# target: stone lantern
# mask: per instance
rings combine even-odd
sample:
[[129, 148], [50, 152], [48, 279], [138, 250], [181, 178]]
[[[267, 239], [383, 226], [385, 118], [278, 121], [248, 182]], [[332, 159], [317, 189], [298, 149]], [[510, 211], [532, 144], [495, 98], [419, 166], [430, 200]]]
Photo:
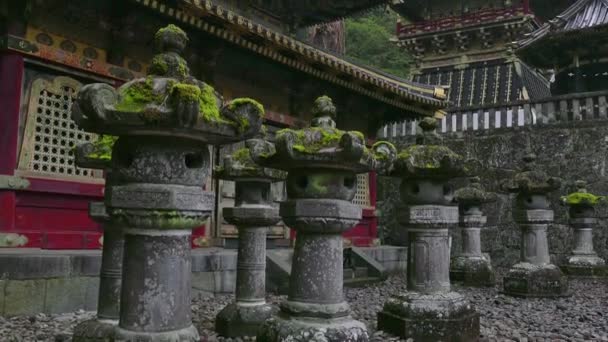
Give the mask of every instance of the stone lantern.
[[586, 189], [586, 182], [582, 181], [576, 181], [577, 191], [561, 198], [562, 202], [569, 207], [569, 222], [574, 231], [574, 248], [564, 268], [570, 277], [589, 277], [608, 276], [608, 269], [604, 260], [598, 256], [593, 247], [593, 229], [597, 223], [595, 207], [600, 201], [604, 201], [604, 197], [591, 194]]
[[[103, 230], [103, 245], [97, 309], [97, 317], [81, 323], [74, 328], [73, 342], [81, 342], [110, 340], [118, 324], [120, 304], [122, 267], [123, 258], [124, 238], [122, 228], [116, 225], [109, 219], [104, 202], [90, 202], [89, 207], [89, 215], [92, 220], [100, 224]], [[106, 170], [106, 186], [110, 185], [112, 180], [110, 169], [111, 150], [116, 139], [111, 136], [100, 136], [98, 140], [93, 143], [86, 143], [78, 146], [75, 152], [75, 162], [78, 167]]]
[[524, 165], [521, 172], [515, 175], [513, 179], [507, 180], [501, 185], [503, 189], [516, 194], [516, 199], [513, 214], [514, 219], [521, 229], [520, 262], [514, 265], [505, 276], [503, 282], [504, 292], [509, 295], [527, 297], [553, 297], [566, 295], [568, 290], [567, 279], [556, 265], [551, 264], [550, 259], [547, 232], [548, 225], [554, 222], [554, 212], [550, 208], [550, 203], [547, 197], [548, 193], [560, 189], [561, 182], [559, 178], [551, 177], [539, 169], [535, 162], [537, 157], [531, 151], [523, 157]]
[[224, 219], [228, 222], [237, 226], [239, 233], [236, 288], [236, 298], [235, 302], [225, 307], [216, 317], [216, 330], [221, 336], [232, 337], [255, 336], [261, 326], [276, 310], [270, 305], [265, 302], [265, 287], [266, 239], [268, 228], [280, 221], [279, 210], [272, 205], [271, 190], [271, 184], [285, 179], [286, 174], [278, 170], [260, 167], [252, 161], [248, 147], [244, 147], [235, 151], [232, 155], [225, 157], [223, 166], [216, 168], [215, 176], [220, 179], [234, 181], [236, 190], [235, 207], [223, 209]]
[[300, 341], [368, 341], [369, 337], [364, 324], [351, 318], [349, 305], [343, 299], [343, 242], [342, 233], [356, 225], [362, 219], [362, 208], [352, 203], [357, 187], [357, 174], [385, 168], [392, 163], [395, 153], [394, 147], [388, 143], [378, 141], [371, 150], [366, 148], [364, 137], [360, 132], [336, 130], [334, 119], [336, 109], [328, 96], [322, 96], [314, 102], [312, 127], [300, 130], [285, 129], [277, 132], [276, 145], [261, 141], [251, 144], [250, 149], [253, 160], [260, 165], [288, 171], [286, 183], [288, 200], [280, 204], [280, 214], [286, 225], [298, 231], [294, 252], [287, 300], [281, 303], [279, 313], [267, 321], [257, 336], [257, 342]]
[[176, 26], [170, 25], [158, 31], [154, 38], [157, 47], [160, 51], [152, 60], [147, 77], [133, 80], [116, 89], [106, 84], [90, 84], [82, 88], [73, 107], [73, 118], [85, 131], [119, 136], [112, 149], [111, 166], [112, 181], [106, 187], [105, 204], [111, 222], [123, 227], [125, 236], [119, 325], [115, 333], [115, 341], [171, 342], [198, 341], [199, 336], [191, 321], [191, 230], [205, 223], [214, 206], [213, 193], [203, 191], [203, 184], [210, 171], [209, 145], [218, 145], [238, 142], [254, 136], [260, 129], [264, 112], [261, 104], [249, 99], [238, 99], [226, 104], [211, 86], [190, 76], [188, 66], [180, 54], [188, 40], [186, 34]]
[[440, 137], [436, 134], [437, 121], [432, 118], [426, 118], [419, 123], [424, 133], [417, 140], [417, 144], [404, 149], [398, 154], [393, 168], [389, 175], [402, 178], [400, 190], [403, 206], [399, 220], [408, 233], [407, 292], [396, 294], [386, 302], [382, 311], [378, 313], [378, 329], [386, 331], [404, 338], [411, 338], [415, 341], [477, 341], [480, 333], [479, 315], [471, 304], [460, 294], [451, 290], [449, 275], [450, 262], [449, 229], [458, 223], [459, 215], [454, 199], [453, 186], [448, 182], [456, 177], [463, 176], [465, 170], [463, 158], [445, 146], [440, 145]]
[[458, 202], [460, 214], [459, 224], [462, 230], [462, 252], [451, 259], [450, 272], [450, 279], [453, 281], [460, 281], [469, 286], [493, 286], [495, 282], [494, 272], [489, 258], [481, 252], [480, 232], [487, 222], [487, 217], [483, 215], [481, 208], [482, 204], [495, 201], [497, 194], [486, 192], [481, 186], [479, 177], [471, 177], [469, 186], [459, 189], [455, 193], [455, 200]]

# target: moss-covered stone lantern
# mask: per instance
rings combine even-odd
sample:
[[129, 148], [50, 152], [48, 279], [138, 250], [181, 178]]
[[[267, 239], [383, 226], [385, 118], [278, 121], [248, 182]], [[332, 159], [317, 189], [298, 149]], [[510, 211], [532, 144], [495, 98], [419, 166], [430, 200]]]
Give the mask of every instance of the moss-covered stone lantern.
[[553, 297], [566, 295], [568, 290], [567, 278], [563, 275], [559, 268], [551, 263], [547, 235], [547, 229], [554, 219], [554, 214], [547, 196], [550, 192], [557, 190], [561, 187], [561, 179], [549, 176], [536, 165], [536, 155], [530, 151], [523, 158], [524, 165], [521, 172], [517, 173], [512, 179], [506, 180], [501, 184], [502, 189], [516, 194], [513, 216], [515, 222], [519, 224], [522, 232], [521, 239], [520, 262], [514, 265], [504, 277], [503, 284], [505, 293], [513, 296], [534, 297]]
[[362, 219], [362, 208], [352, 203], [357, 187], [357, 174], [385, 168], [390, 165], [395, 155], [394, 147], [388, 143], [378, 141], [371, 150], [367, 148], [362, 133], [336, 129], [334, 119], [336, 109], [329, 97], [323, 96], [314, 102], [312, 127], [300, 130], [285, 129], [277, 132], [276, 145], [260, 140], [250, 145], [251, 156], [255, 162], [263, 166], [287, 171], [287, 201], [280, 204], [280, 214], [284, 222], [298, 233], [294, 252], [287, 300], [282, 303], [278, 314], [266, 322], [257, 336], [258, 342], [299, 341], [368, 341], [369, 337], [365, 325], [351, 318], [349, 306], [343, 299], [343, 242], [342, 233], [356, 225]]
[[[266, 256], [266, 239], [268, 228], [280, 221], [279, 211], [277, 207], [273, 206], [271, 195], [271, 184], [285, 179], [287, 173], [274, 169], [261, 167], [254, 163], [247, 147], [243, 147], [225, 158], [223, 165], [215, 168], [215, 177], [225, 180], [234, 181], [236, 190], [235, 207], [224, 208], [223, 216], [226, 221], [237, 226], [239, 234], [237, 265], [236, 292], [235, 302], [230, 304], [220, 311], [216, 318], [216, 330], [221, 336], [234, 337], [255, 336], [262, 325], [276, 310], [270, 305], [265, 302]], [[258, 143], [256, 140], [247, 144]]]
[[574, 247], [571, 255], [563, 267], [570, 277], [603, 277], [608, 276], [608, 268], [604, 259], [600, 258], [594, 250], [593, 241], [593, 229], [597, 225], [597, 221], [595, 209], [598, 204], [605, 201], [605, 197], [601, 196], [597, 196], [587, 191], [586, 186], [586, 182], [580, 180], [575, 183], [576, 191], [561, 198], [563, 204], [569, 206], [569, 222], [574, 231]]
[[450, 272], [450, 280], [462, 282], [468, 286], [493, 286], [495, 282], [495, 275], [489, 257], [481, 252], [480, 232], [487, 222], [487, 217], [483, 215], [481, 206], [485, 203], [496, 201], [496, 194], [485, 191], [481, 186], [479, 177], [471, 177], [469, 186], [459, 189], [455, 193], [455, 200], [458, 202], [460, 214], [459, 224], [462, 230], [462, 251], [451, 259]]
[[122, 341], [168, 341], [172, 342], [199, 341], [199, 336], [191, 321], [190, 297], [191, 285], [191, 229], [203, 224], [214, 207], [213, 193], [203, 191], [203, 184], [210, 171], [209, 145], [228, 144], [248, 139], [259, 131], [264, 113], [260, 104], [250, 99], [236, 100], [226, 104], [211, 86], [190, 76], [188, 66], [180, 54], [189, 39], [177, 26], [170, 25], [158, 31], [154, 39], [159, 52], [153, 59], [147, 77], [133, 80], [116, 89], [106, 84], [89, 84], [82, 88], [73, 107], [73, 119], [86, 131], [117, 136], [117, 140], [112, 149], [111, 162], [112, 181], [106, 188], [105, 203], [111, 222], [124, 227], [125, 240], [119, 325], [114, 339]]
[[[97, 317], [81, 323], [74, 328], [73, 341], [78, 342], [98, 341], [109, 340], [114, 334], [115, 329], [118, 325], [120, 304], [122, 264], [123, 260], [124, 237], [122, 228], [111, 221], [107, 212], [104, 202], [90, 202], [89, 207], [89, 215], [92, 220], [100, 224], [103, 230], [103, 245], [97, 307]], [[110, 186], [112, 181], [111, 170], [111, 151], [116, 137], [100, 135], [95, 142], [82, 144], [77, 147], [75, 153], [75, 162], [78, 167], [97, 169], [105, 171], [106, 186]]]
[[465, 174], [465, 164], [463, 158], [447, 147], [440, 144], [440, 137], [436, 134], [437, 121], [432, 118], [425, 118], [419, 123], [424, 133], [417, 140], [417, 144], [408, 147], [400, 152], [389, 175], [401, 178], [400, 194], [403, 206], [399, 220], [408, 233], [407, 292], [396, 294], [386, 302], [382, 311], [378, 313], [378, 329], [386, 331], [404, 338], [411, 338], [416, 341], [477, 341], [479, 337], [479, 315], [471, 304], [460, 294], [451, 290], [449, 275], [450, 262], [449, 229], [458, 223], [459, 215], [450, 181]]

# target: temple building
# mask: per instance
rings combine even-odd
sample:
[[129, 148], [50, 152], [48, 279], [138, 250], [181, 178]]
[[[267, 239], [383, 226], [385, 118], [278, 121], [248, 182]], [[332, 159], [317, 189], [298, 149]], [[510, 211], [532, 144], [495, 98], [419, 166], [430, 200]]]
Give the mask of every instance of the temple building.
[[593, 92], [608, 89], [608, 64], [605, 57], [608, 51], [608, 42], [607, 38], [608, 28], [608, 1], [602, 0], [579, 0], [563, 12], [550, 20], [540, 28], [519, 42], [517, 53], [522, 59], [532, 66], [543, 69], [553, 69], [555, 74], [551, 89], [552, 95], [560, 95], [572, 93]]
[[403, 47], [414, 57], [415, 63], [412, 74], [412, 81], [423, 83], [449, 86], [448, 98], [453, 108], [471, 107], [522, 100], [531, 100], [550, 96], [548, 80], [541, 74], [521, 61], [513, 52], [512, 43], [523, 38], [540, 27], [543, 20], [551, 17], [558, 8], [564, 8], [569, 1], [565, 0], [556, 1], [510, 0], [477, 1], [473, 0], [441, 1], [414, 0], [394, 2], [393, 9], [400, 13], [407, 21], [397, 23], [396, 33], [399, 45]]
[[[443, 87], [402, 80], [349, 62], [294, 38], [297, 33], [310, 26], [332, 22], [386, 2], [369, 0], [347, 1], [253, 1], [178, 0], [86, 1], [51, 0], [47, 1], [2, 1], [0, 7], [0, 136], [0, 245], [49, 249], [97, 249], [102, 242], [100, 228], [87, 215], [88, 202], [103, 199], [103, 175], [98, 171], [76, 168], [74, 164], [73, 147], [79, 143], [95, 140], [97, 136], [80, 130], [71, 119], [71, 106], [78, 91], [84, 84], [103, 81], [115, 87], [145, 74], [154, 51], [152, 37], [158, 28], [174, 23], [184, 29], [191, 39], [185, 54], [192, 75], [211, 84], [227, 99], [243, 96], [252, 97], [264, 104], [266, 111], [265, 121], [271, 133], [283, 127], [300, 127], [310, 119], [310, 107], [316, 97], [326, 94], [332, 97], [338, 109], [337, 127], [347, 130], [358, 130], [369, 136], [387, 122], [434, 115], [447, 106]], [[363, 221], [348, 233], [354, 244], [370, 244], [376, 238], [375, 195], [375, 175], [362, 175], [355, 202], [365, 207]], [[193, 246], [205, 246], [236, 237], [236, 228], [223, 223], [218, 214], [209, 224], [194, 231]], [[234, 192], [232, 183], [215, 180], [213, 189], [218, 195], [216, 210], [232, 203]], [[280, 243], [288, 242], [289, 232], [282, 224], [271, 229], [270, 237]], [[214, 165], [229, 151], [214, 149]], [[281, 200], [284, 191], [282, 184], [274, 189], [275, 200]]]

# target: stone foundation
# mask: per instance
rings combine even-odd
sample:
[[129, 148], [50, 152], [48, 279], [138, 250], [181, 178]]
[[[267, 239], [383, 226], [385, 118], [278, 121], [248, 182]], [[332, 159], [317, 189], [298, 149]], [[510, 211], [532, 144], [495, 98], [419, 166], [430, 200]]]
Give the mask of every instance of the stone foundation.
[[552, 264], [540, 265], [535, 265], [528, 263], [520, 263], [513, 266], [504, 278], [503, 281], [505, 293], [513, 296], [526, 297], [560, 297], [569, 295], [567, 277], [563, 275], [559, 268]]
[[450, 280], [454, 282], [459, 282], [466, 286], [485, 287], [495, 285], [495, 275], [490, 260], [486, 257], [471, 257], [457, 256], [451, 258]]
[[[37, 313], [54, 314], [72, 312], [78, 310], [93, 311], [97, 309], [101, 255], [100, 251], [54, 251], [48, 250], [7, 248], [0, 250], [0, 274], [4, 276], [0, 281], [0, 316], [28, 315]], [[207, 297], [216, 294], [226, 294], [235, 292], [237, 255], [235, 250], [216, 248], [192, 249], [192, 297], [202, 296]], [[405, 266], [407, 253], [405, 247], [385, 246], [360, 248], [372, 257], [381, 265], [395, 273], [402, 273], [406, 270]]]
[[411, 338], [415, 341], [440, 341], [444, 342], [475, 341], [479, 340], [479, 315], [468, 301], [460, 294], [453, 292], [434, 294], [424, 294], [412, 293], [401, 296], [394, 297], [385, 304], [383, 311], [378, 313], [378, 329], [405, 338]]

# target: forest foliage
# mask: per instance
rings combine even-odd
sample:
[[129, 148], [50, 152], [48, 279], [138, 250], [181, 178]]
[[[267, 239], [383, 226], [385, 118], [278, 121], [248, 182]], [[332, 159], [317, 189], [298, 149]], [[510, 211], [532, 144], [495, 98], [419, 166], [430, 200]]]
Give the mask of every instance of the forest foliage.
[[345, 24], [346, 28], [346, 56], [356, 62], [374, 67], [391, 74], [402, 77], [407, 77], [409, 70], [409, 66], [411, 59], [407, 52], [389, 40], [395, 37], [396, 23], [399, 16], [397, 13], [387, 8], [381, 7], [370, 11], [362, 15], [347, 19]]

